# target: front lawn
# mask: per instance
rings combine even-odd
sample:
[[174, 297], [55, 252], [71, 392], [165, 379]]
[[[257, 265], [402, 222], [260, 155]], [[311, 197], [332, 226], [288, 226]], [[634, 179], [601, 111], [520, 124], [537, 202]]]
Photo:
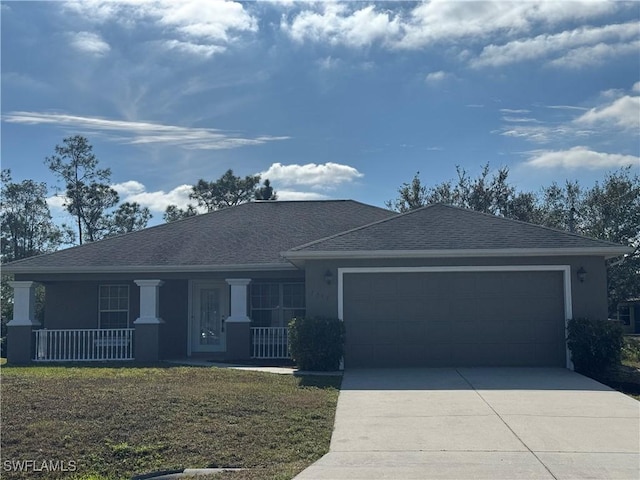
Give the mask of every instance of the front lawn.
[[[340, 381], [340, 377], [298, 377], [212, 368], [181, 367], [153, 368], [118, 367], [5, 367], [1, 369], [2, 429], [2, 478], [88, 478], [93, 474], [116, 480], [151, 471], [211, 467], [240, 467], [248, 470], [218, 477], [232, 479], [290, 478], [328, 451]], [[7, 461], [58, 461], [67, 466], [71, 460], [78, 466], [75, 472], [20, 473], [7, 470]]]

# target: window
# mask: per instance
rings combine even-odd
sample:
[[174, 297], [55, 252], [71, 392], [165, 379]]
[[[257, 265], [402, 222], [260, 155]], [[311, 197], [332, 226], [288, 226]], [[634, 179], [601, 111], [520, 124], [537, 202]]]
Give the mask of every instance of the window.
[[298, 282], [291, 282], [287, 283], [251, 283], [250, 307], [251, 311], [250, 315], [254, 326], [259, 327], [283, 327], [287, 326], [290, 320], [297, 316], [304, 316], [305, 312], [305, 298], [304, 283]]
[[129, 285], [99, 285], [99, 328], [106, 329], [125, 328], [129, 328]]
[[626, 305], [622, 306], [618, 306], [618, 313], [617, 311], [618, 320], [622, 325], [629, 326], [631, 323], [631, 317], [630, 306]]

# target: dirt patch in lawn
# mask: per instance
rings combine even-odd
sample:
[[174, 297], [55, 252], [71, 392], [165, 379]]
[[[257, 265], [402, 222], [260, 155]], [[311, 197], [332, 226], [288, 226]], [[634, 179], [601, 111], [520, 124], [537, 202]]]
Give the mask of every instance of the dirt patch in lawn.
[[290, 478], [328, 451], [340, 381], [339, 377], [298, 377], [221, 369], [186, 367], [151, 368], [2, 367], [2, 478], [34, 478], [34, 472], [6, 471], [5, 461], [47, 461], [74, 462], [76, 471], [48, 471], [40, 478], [71, 478], [96, 474], [111, 478], [129, 478], [135, 474], [151, 471], [211, 467], [239, 467], [251, 470], [227, 478]]

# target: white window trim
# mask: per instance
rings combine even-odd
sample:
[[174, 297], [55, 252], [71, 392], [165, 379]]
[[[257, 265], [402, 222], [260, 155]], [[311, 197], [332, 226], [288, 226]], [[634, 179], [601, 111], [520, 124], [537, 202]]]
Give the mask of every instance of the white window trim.
[[131, 328], [130, 313], [131, 300], [130, 289], [130, 285], [126, 284], [99, 284], [98, 287], [98, 328], [101, 329], [102, 328], [101, 313], [104, 312], [122, 312], [125, 310], [103, 310], [100, 308], [101, 292], [102, 287], [127, 287], [127, 311], [126, 309], [127, 317], [127, 326], [123, 328]]
[[[338, 318], [343, 321], [344, 307], [344, 274], [379, 273], [431, 273], [464, 272], [528, 272], [559, 271], [563, 273], [565, 328], [565, 333], [567, 326], [568, 320], [572, 318], [571, 269], [570, 265], [509, 265], [505, 266], [443, 266], [421, 267], [352, 267], [338, 268]], [[566, 368], [573, 370], [573, 365], [568, 347], [566, 345]]]

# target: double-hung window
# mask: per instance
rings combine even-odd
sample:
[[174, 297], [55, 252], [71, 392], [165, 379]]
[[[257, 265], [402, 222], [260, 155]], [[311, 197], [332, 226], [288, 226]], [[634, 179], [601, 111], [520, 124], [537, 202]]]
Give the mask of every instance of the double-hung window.
[[631, 309], [629, 305], [619, 305], [618, 307], [617, 314], [618, 320], [622, 325], [627, 326], [631, 325]]
[[304, 316], [305, 312], [305, 294], [304, 283], [300, 282], [290, 282], [274, 283], [251, 283], [250, 308], [251, 311], [250, 315], [254, 326], [259, 327], [286, 327], [291, 319], [297, 316]]
[[129, 285], [99, 285], [99, 328], [104, 329], [110, 329], [129, 328]]

